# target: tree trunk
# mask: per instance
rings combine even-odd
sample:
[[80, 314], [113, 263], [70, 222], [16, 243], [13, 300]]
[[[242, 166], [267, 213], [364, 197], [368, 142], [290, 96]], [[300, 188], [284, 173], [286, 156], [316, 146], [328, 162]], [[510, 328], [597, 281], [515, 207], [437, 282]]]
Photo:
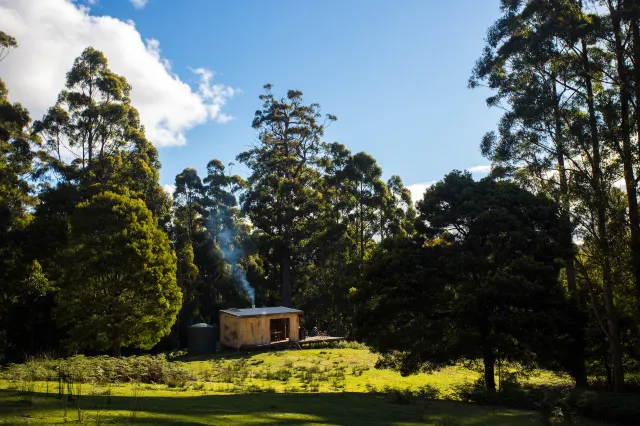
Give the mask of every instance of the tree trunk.
[[334, 303], [334, 311], [335, 331], [335, 335], [340, 337], [341, 333], [341, 317], [340, 312], [337, 306]]
[[287, 249], [281, 259], [281, 272], [282, 276], [281, 295], [281, 302], [282, 306], [287, 307], [292, 307], [292, 287], [291, 268], [290, 255]]
[[[555, 124], [555, 131], [556, 159], [558, 164], [558, 168], [560, 188], [560, 199], [561, 213], [565, 221], [570, 225], [570, 204], [567, 174], [564, 159], [565, 154], [564, 135], [560, 110], [560, 101], [557, 90], [557, 83], [554, 75], [552, 83], [554, 112]], [[577, 327], [572, 327], [573, 331], [571, 346], [571, 350], [572, 354], [569, 368], [577, 386], [582, 387], [587, 386], [587, 378], [585, 360], [585, 331], [583, 321], [577, 320]], [[580, 308], [580, 303], [577, 286], [576, 272], [573, 253], [564, 259], [565, 268], [567, 280], [567, 288], [572, 301], [576, 306], [578, 312]], [[569, 232], [566, 237], [567, 239], [566, 244], [573, 246], [572, 232]]]
[[121, 357], [121, 348], [119, 344], [114, 344], [113, 348], [112, 346], [112, 351], [113, 357]]
[[176, 319], [175, 328], [176, 326], [176, 340], [175, 349], [178, 350], [179, 350], [181, 345], [180, 342], [180, 312], [178, 312]]
[[606, 212], [607, 204], [601, 166], [601, 155], [592, 82], [590, 71], [590, 64], [586, 42], [584, 37], [581, 41], [582, 45], [582, 57], [589, 115], [590, 132], [592, 156], [592, 184], [595, 195], [595, 207], [597, 214], [597, 225], [598, 241], [603, 259], [602, 265], [603, 287], [603, 293], [607, 318], [607, 323], [609, 336], [614, 386], [614, 391], [621, 391], [624, 386], [624, 378], [622, 362], [622, 350], [620, 342], [618, 319], [615, 311], [613, 286], [610, 259], [611, 254], [608, 237]]
[[360, 214], [360, 274], [362, 275], [364, 271], [364, 220], [363, 203], [362, 199], [363, 195], [363, 182], [361, 181], [361, 185]]
[[626, 63], [625, 49], [623, 45], [621, 30], [620, 11], [616, 11], [609, 2], [613, 25], [615, 44], [616, 58], [618, 75], [620, 80], [619, 85], [621, 113], [622, 147], [622, 159], [628, 206], [630, 233], [630, 247], [633, 273], [636, 292], [636, 316], [640, 319], [640, 225], [638, 209], [637, 189], [634, 168], [634, 158], [631, 143], [631, 126], [629, 122], [630, 112], [630, 89], [629, 74]]
[[603, 347], [603, 357], [602, 359], [606, 377], [606, 382], [609, 387], [613, 387], [613, 380], [611, 368], [609, 361], [610, 357], [606, 347], [606, 340], [604, 341], [605, 345]]
[[[556, 154], [558, 166], [560, 189], [560, 198], [561, 213], [565, 221], [570, 225], [570, 205], [567, 174], [564, 159], [565, 151], [559, 102], [555, 79], [553, 82], [554, 107], [555, 123], [555, 134]], [[567, 283], [568, 289], [571, 294], [575, 294], [577, 287], [576, 274], [573, 255], [564, 259], [567, 277]], [[567, 236], [568, 240], [566, 244], [573, 245], [572, 235], [570, 232]]]
[[[633, 57], [635, 66], [634, 69], [634, 81], [636, 105], [635, 109], [636, 129], [637, 138], [636, 149], [640, 148], [640, 105], [636, 104], [640, 101], [640, 27], [640, 18], [638, 14], [640, 10], [636, 5], [631, 16], [631, 27], [633, 35]], [[636, 311], [640, 317], [640, 283], [638, 280], [636, 274]], [[636, 243], [640, 246], [640, 240]], [[639, 264], [640, 264], [640, 259], [638, 259]], [[637, 214], [637, 207], [636, 209], [636, 216]], [[640, 248], [638, 250], [640, 253]], [[636, 259], [634, 259], [635, 264]]]
[[484, 371], [484, 377], [485, 385], [486, 389], [494, 393], [496, 389], [495, 374], [495, 358], [489, 350], [485, 350], [483, 355]]

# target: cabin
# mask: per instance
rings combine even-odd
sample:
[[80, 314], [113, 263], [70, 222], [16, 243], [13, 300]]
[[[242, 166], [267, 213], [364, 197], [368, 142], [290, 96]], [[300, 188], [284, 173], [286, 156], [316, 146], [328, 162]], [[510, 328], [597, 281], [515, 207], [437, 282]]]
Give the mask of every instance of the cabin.
[[285, 344], [289, 342], [297, 342], [299, 338], [300, 317], [304, 311], [283, 307], [262, 307], [264, 308], [228, 309], [220, 311], [220, 345], [237, 349], [244, 347], [255, 347]]

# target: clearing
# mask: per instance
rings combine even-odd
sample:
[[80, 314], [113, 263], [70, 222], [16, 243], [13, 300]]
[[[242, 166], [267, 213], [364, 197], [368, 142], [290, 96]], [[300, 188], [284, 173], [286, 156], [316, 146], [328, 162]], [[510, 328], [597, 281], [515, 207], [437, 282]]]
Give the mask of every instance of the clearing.
[[[436, 373], [402, 377], [395, 371], [374, 369], [377, 356], [365, 349], [313, 349], [247, 354], [221, 353], [207, 358], [185, 359], [181, 362], [165, 362], [162, 368], [183, 371], [188, 374], [164, 374], [164, 383], [142, 383], [111, 379], [101, 382], [94, 371], [104, 372], [106, 357], [88, 358], [78, 356], [72, 368], [83, 372], [71, 386], [74, 394], [79, 396], [68, 402], [58, 398], [58, 381], [33, 379], [47, 370], [54, 370], [57, 361], [43, 361], [4, 370], [0, 383], [0, 424], [57, 424], [70, 423], [88, 425], [124, 424], [151, 425], [348, 425], [539, 425], [539, 414], [533, 412], [481, 406], [452, 401], [432, 401], [406, 395], [415, 394], [454, 398], [457, 386], [476, 380], [480, 374], [461, 367], [452, 367]], [[532, 383], [567, 383], [567, 379], [548, 373], [540, 373], [528, 379]], [[573, 424], [596, 426], [602, 423], [581, 420]], [[110, 359], [111, 365], [124, 362]], [[25, 376], [24, 371], [38, 371]]]

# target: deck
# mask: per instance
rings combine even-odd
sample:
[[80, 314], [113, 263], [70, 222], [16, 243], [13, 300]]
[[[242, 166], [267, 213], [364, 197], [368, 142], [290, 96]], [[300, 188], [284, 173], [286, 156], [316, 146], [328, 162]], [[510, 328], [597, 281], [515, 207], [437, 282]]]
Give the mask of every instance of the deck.
[[300, 349], [302, 346], [307, 345], [345, 340], [345, 337], [331, 336], [312, 336], [298, 341], [292, 341], [288, 340], [274, 341], [267, 344], [255, 345], [244, 345], [237, 349], [239, 350], [258, 349], [276, 349], [295, 348]]
[[300, 345], [329, 342], [336, 341], [340, 341], [345, 339], [345, 337], [323, 336], [311, 336], [297, 342]]

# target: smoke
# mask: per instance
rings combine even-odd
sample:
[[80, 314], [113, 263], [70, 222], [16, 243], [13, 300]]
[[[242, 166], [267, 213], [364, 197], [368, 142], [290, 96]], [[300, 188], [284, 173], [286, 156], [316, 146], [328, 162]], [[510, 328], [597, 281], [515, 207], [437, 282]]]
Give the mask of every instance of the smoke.
[[232, 243], [235, 237], [235, 232], [227, 229], [220, 233], [218, 240], [219, 242], [219, 246], [223, 253], [227, 262], [231, 265], [233, 275], [241, 285], [244, 291], [248, 296], [251, 302], [253, 307], [255, 303], [255, 289], [250, 284], [247, 279], [244, 271], [240, 268], [238, 264], [241, 259], [241, 250], [231, 250]]

